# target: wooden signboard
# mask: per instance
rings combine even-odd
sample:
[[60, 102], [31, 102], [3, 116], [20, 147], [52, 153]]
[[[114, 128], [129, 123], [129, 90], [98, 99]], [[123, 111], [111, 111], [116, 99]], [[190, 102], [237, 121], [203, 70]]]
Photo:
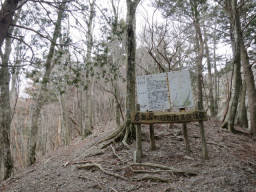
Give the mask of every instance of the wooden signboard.
[[185, 70], [180, 70], [182, 71], [177, 71], [165, 73], [154, 74], [152, 75], [138, 76], [136, 80], [137, 90], [137, 103], [140, 104], [140, 111], [144, 112], [149, 111], [162, 111], [168, 109], [190, 108], [194, 108], [193, 96], [190, 77], [189, 71]]
[[170, 108], [170, 104], [168, 96], [169, 96], [168, 89], [167, 78], [167, 74], [165, 73], [161, 73], [157, 74], [141, 76], [138, 76], [136, 81], [137, 87], [137, 94], [138, 104], [140, 104], [140, 111], [155, 111], [168, 109]]
[[207, 120], [207, 117], [206, 112], [202, 111], [191, 111], [185, 112], [187, 111], [183, 111], [181, 112], [136, 112], [133, 116], [132, 114], [132, 119], [133, 123], [138, 124], [146, 124], [165, 123], [183, 123], [197, 121], [203, 121]]
[[192, 89], [190, 76], [189, 71], [185, 70], [180, 71], [168, 72], [168, 80], [170, 96], [170, 103], [172, 108], [190, 108], [194, 107], [193, 94]]
[[[137, 124], [136, 129], [136, 150], [134, 153], [134, 162], [140, 162], [142, 157], [141, 127], [141, 124], [150, 124], [150, 141], [152, 150], [156, 149], [154, 138], [154, 131], [153, 124], [160, 123], [183, 123], [182, 129], [187, 153], [190, 150], [186, 122], [198, 121], [200, 126], [200, 131], [202, 142], [202, 150], [204, 159], [208, 159], [208, 154], [207, 150], [206, 143], [203, 126], [203, 121], [207, 120], [206, 112], [202, 111], [197, 111], [193, 109], [194, 107], [193, 94], [191, 85], [191, 81], [189, 71], [185, 70], [171, 72], [141, 76], [137, 77], [136, 81], [137, 89], [137, 110], [132, 116], [132, 123]], [[167, 110], [175, 111], [173, 109], [180, 112], [164, 112]]]

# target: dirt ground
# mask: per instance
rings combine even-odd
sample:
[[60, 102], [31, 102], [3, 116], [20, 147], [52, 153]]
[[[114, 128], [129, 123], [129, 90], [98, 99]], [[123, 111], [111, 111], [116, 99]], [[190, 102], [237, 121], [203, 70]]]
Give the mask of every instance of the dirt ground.
[[[191, 153], [186, 154], [183, 139], [181, 132], [181, 125], [160, 125], [156, 126], [155, 130], [157, 150], [153, 151], [149, 150], [149, 129], [146, 125], [142, 127], [143, 135], [143, 155], [142, 164], [139, 165], [133, 164], [133, 152], [135, 149], [135, 142], [131, 145], [129, 150], [120, 143], [116, 143], [101, 150], [97, 147], [94, 144], [105, 136], [110, 132], [95, 133], [84, 140], [76, 138], [70, 146], [63, 147], [53, 152], [42, 159], [35, 165], [17, 173], [12, 178], [0, 183], [0, 192], [101, 192], [130, 192], [134, 191], [145, 192], [240, 192], [256, 192], [256, 138], [252, 138], [244, 135], [235, 135], [219, 128], [219, 122], [209, 121], [205, 124], [209, 156], [209, 160], [203, 161], [201, 158], [201, 144], [198, 123], [192, 123], [188, 124], [188, 130], [191, 149]], [[151, 167], [152, 163], [165, 166]]]

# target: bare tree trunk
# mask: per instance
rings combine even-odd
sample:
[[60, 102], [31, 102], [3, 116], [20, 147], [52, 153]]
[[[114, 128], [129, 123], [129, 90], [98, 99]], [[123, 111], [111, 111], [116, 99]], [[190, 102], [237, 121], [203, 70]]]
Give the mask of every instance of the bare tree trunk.
[[134, 137], [135, 135], [135, 130], [132, 124], [131, 123], [131, 114], [135, 112], [135, 89], [136, 75], [135, 70], [136, 62], [135, 64], [136, 48], [136, 41], [135, 26], [136, 18], [135, 20], [136, 14], [136, 9], [140, 1], [141, 0], [136, 0], [132, 1], [130, 0], [126, 0], [127, 6], [127, 16], [126, 20], [127, 24], [126, 29], [126, 52], [127, 64], [126, 75], [127, 85], [126, 90], [127, 88], [126, 99], [126, 124], [125, 135], [123, 139], [123, 143], [127, 143], [128, 139], [129, 134], [130, 135]]
[[245, 128], [249, 127], [248, 126], [247, 112], [245, 100], [246, 96], [246, 83], [244, 79], [243, 81], [242, 90], [240, 94], [238, 109], [237, 120], [237, 124]]
[[[93, 124], [93, 100], [92, 96], [93, 88], [93, 79], [90, 77], [89, 72], [90, 71], [87, 71], [85, 77], [86, 77], [87, 91], [86, 89], [85, 100], [85, 108], [86, 106], [85, 115], [85, 123], [83, 126], [82, 134], [83, 138], [87, 137], [90, 133], [91, 135]], [[91, 54], [93, 46], [93, 21], [95, 17], [95, 4], [96, 0], [92, 0], [94, 1], [90, 2], [90, 8], [89, 17], [87, 21], [86, 20], [87, 26], [87, 32], [86, 37], [87, 41], [86, 47], [87, 45], [86, 59], [85, 61], [88, 69], [90, 68], [91, 64]]]
[[[10, 144], [10, 140], [11, 118], [12, 120], [11, 114], [12, 112], [10, 102], [10, 96], [9, 87], [10, 85], [9, 58], [12, 50], [11, 45], [12, 43], [11, 38], [6, 37], [5, 42], [5, 50], [4, 55], [1, 55], [2, 65], [1, 67], [0, 65], [0, 154], [0, 172], [3, 168], [3, 179], [6, 179], [10, 177], [12, 172], [13, 166], [13, 160], [11, 155]], [[19, 17], [20, 10], [19, 12], [15, 17], [12, 23], [16, 23]], [[9, 34], [12, 34], [14, 29], [13, 27], [9, 27]], [[1, 169], [1, 165], [3, 165], [3, 166]], [[1, 171], [0, 174], [1, 176]]]
[[61, 111], [61, 131], [60, 129], [61, 140], [64, 145], [68, 145], [70, 142], [70, 127], [69, 129], [67, 118], [68, 118], [67, 109], [66, 103], [65, 96], [64, 94], [59, 94], [58, 97], [59, 102]]
[[241, 42], [240, 35], [239, 35], [241, 32], [239, 14], [237, 6], [237, 0], [233, 0], [231, 1], [226, 1], [227, 5], [227, 9], [226, 10], [230, 17], [231, 25], [231, 40], [232, 44], [233, 60], [233, 71], [232, 88], [233, 90], [231, 95], [231, 99], [230, 99], [228, 112], [222, 125], [223, 128], [228, 128], [228, 130], [234, 133], [236, 132], [234, 128], [235, 117], [236, 115], [239, 98], [240, 88], [242, 83], [241, 76], [241, 71], [240, 50]]
[[[246, 84], [248, 99], [248, 104], [249, 118], [249, 122], [248, 127], [249, 125], [249, 130], [252, 134], [256, 134], [256, 91], [255, 86], [253, 73], [250, 65], [249, 60], [248, 54], [243, 41], [241, 41], [241, 57], [242, 65], [244, 73], [244, 77]], [[241, 33], [241, 37], [242, 39], [242, 35]]]
[[[113, 0], [111, 2], [113, 13], [113, 18], [114, 16], [112, 27], [113, 40], [112, 41], [112, 46], [110, 47], [111, 51], [111, 61], [115, 66], [119, 67], [120, 61], [120, 53], [121, 53], [122, 56], [122, 49], [120, 52], [119, 44], [118, 36], [115, 34], [118, 34], [118, 25], [119, 19], [118, 10], [118, 6], [116, 7]], [[115, 117], [116, 123], [118, 130], [120, 127], [121, 108], [120, 101], [120, 88], [118, 83], [119, 79], [118, 77], [112, 81], [112, 85], [114, 90], [115, 112]]]
[[115, 99], [115, 108], [116, 124], [119, 129], [120, 127], [120, 116], [121, 118], [120, 109], [121, 109], [120, 102], [120, 93], [119, 86], [117, 80], [113, 83], [114, 85], [114, 93], [116, 98]]
[[13, 17], [17, 8], [18, 4], [21, 0], [5, 0], [4, 4], [1, 5], [0, 16], [0, 49], [2, 46], [3, 42], [5, 39], [7, 37], [9, 28], [13, 21]]
[[[196, 43], [198, 52], [197, 61], [197, 83], [198, 95], [198, 99], [197, 106], [198, 110], [202, 111], [204, 110], [203, 105], [203, 94], [202, 90], [203, 78], [202, 72], [203, 68], [202, 62], [204, 51], [204, 44], [200, 25], [199, 18], [198, 6], [196, 2], [191, 2], [190, 0], [191, 8], [194, 18], [194, 22], [193, 20], [195, 30], [196, 32]], [[202, 155], [204, 159], [208, 159], [208, 152], [205, 138], [205, 134], [203, 121], [199, 121], [200, 131], [202, 143]]]
[[8, 68], [9, 55], [11, 51], [11, 46], [6, 46], [5, 49], [5, 54], [3, 58], [2, 59], [2, 66], [0, 69], [0, 132], [0, 146], [0, 158], [3, 171], [3, 179], [7, 179], [11, 175], [13, 167], [13, 161], [11, 156], [10, 141], [10, 134], [11, 116], [10, 97], [9, 93], [10, 75]]
[[61, 26], [61, 22], [65, 10], [66, 0], [63, 0], [61, 4], [60, 5], [58, 12], [58, 17], [56, 22], [52, 40], [46, 62], [44, 66], [45, 66], [45, 72], [42, 81], [41, 86], [33, 107], [32, 110], [31, 122], [30, 127], [30, 132], [28, 150], [28, 165], [31, 165], [35, 163], [36, 159], [36, 147], [37, 143], [38, 127], [38, 122], [40, 115], [41, 109], [43, 105], [45, 98], [44, 99], [44, 94], [47, 89], [47, 85], [54, 65], [52, 62], [54, 55], [54, 51], [57, 39], [60, 33]]
[[[10, 97], [10, 101], [12, 112], [12, 119], [13, 117], [15, 112], [16, 104], [18, 99], [19, 89], [19, 75], [21, 68], [22, 67], [19, 67], [21, 63], [20, 57], [20, 53], [22, 48], [23, 47], [17, 46], [16, 50], [16, 54], [15, 63], [13, 67], [12, 66], [11, 82]], [[21, 11], [21, 9], [19, 9], [14, 19], [13, 24], [16, 24], [20, 15]], [[18, 31], [18, 29], [17, 28], [14, 32], [14, 36], [16, 36]]]
[[[219, 96], [218, 85], [218, 74], [217, 65], [216, 50], [216, 30], [214, 30], [213, 45], [214, 43], [213, 51], [214, 67], [214, 84], [215, 96], [214, 105], [215, 111], [215, 115], [217, 115], [218, 111], [218, 100]], [[215, 27], [216, 29], [216, 24]]]
[[[15, 110], [15, 105], [16, 105], [19, 94], [19, 78], [20, 68], [18, 67], [14, 69], [13, 68], [13, 72], [11, 78], [11, 84], [10, 97], [10, 101], [12, 110], [12, 114], [14, 114]], [[18, 66], [19, 64], [19, 60], [15, 65]]]
[[208, 87], [209, 93], [208, 97], [209, 95], [210, 106], [210, 110], [211, 116], [214, 116], [215, 114], [215, 109], [213, 93], [213, 81], [211, 69], [212, 69], [211, 61], [210, 56], [208, 44], [208, 38], [206, 33], [206, 29], [204, 29], [204, 37], [205, 51], [207, 62], [208, 78]]

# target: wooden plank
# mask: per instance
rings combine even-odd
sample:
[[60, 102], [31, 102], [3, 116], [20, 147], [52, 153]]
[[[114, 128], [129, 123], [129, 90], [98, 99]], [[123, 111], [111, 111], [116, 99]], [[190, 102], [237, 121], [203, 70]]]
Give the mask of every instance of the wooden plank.
[[136, 124], [145, 124], [164, 123], [181, 123], [199, 121], [204, 121], [208, 120], [206, 113], [207, 112], [201, 111], [186, 111], [184, 112], [136, 112], [136, 113], [132, 115], [132, 122]]

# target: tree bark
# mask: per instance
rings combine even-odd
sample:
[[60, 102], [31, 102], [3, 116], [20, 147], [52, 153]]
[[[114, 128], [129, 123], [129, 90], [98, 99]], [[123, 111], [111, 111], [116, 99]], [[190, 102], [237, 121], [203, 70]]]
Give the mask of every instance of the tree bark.
[[235, 117], [237, 112], [237, 108], [239, 99], [240, 88], [242, 83], [241, 76], [241, 64], [240, 55], [241, 39], [239, 34], [241, 33], [239, 14], [238, 8], [237, 5], [237, 0], [233, 0], [231, 1], [227, 1], [226, 0], [227, 6], [226, 10], [230, 17], [231, 29], [231, 38], [233, 57], [233, 73], [232, 86], [233, 88], [230, 101], [229, 103], [229, 107], [228, 112], [224, 121], [222, 125], [223, 128], [228, 128], [229, 131], [234, 133], [236, 132], [234, 128]]
[[[250, 133], [255, 134], [256, 134], [256, 91], [255, 86], [253, 73], [250, 65], [249, 60], [248, 54], [244, 44], [243, 39], [241, 42], [241, 58], [244, 75], [244, 77], [246, 84], [247, 93], [248, 97], [248, 101], [249, 121], [248, 126]], [[241, 38], [242, 38], [242, 34], [241, 33]]]
[[[18, 86], [19, 80], [19, 75], [21, 68], [22, 67], [19, 67], [21, 63], [20, 56], [20, 54], [22, 47], [20, 47], [19, 44], [16, 48], [16, 56], [14, 66], [12, 67], [11, 80], [10, 98], [10, 102], [12, 111], [11, 110], [12, 115], [12, 119], [13, 117], [15, 112], [16, 104], [18, 99], [19, 89], [19, 84]], [[13, 23], [14, 24], [16, 24], [19, 18], [21, 11], [21, 9], [19, 9], [15, 16]], [[15, 37], [17, 35], [18, 31], [18, 29], [16, 29], [13, 33]], [[11, 38], [10, 41], [10, 47], [11, 45]], [[9, 38], [5, 39], [8, 41]]]
[[[203, 40], [202, 35], [200, 24], [198, 8], [197, 2], [193, 1], [195, 2], [190, 1], [191, 9], [193, 16], [193, 22], [196, 33], [196, 42], [198, 54], [197, 57], [197, 81], [198, 97], [197, 106], [198, 110], [202, 111], [204, 110], [203, 103], [203, 94], [202, 89], [203, 77], [202, 73], [203, 67], [202, 62], [204, 51], [204, 44]], [[199, 121], [200, 130], [202, 145], [202, 155], [204, 159], [208, 159], [208, 153], [207, 146], [205, 138], [205, 134], [203, 121]]]
[[217, 115], [218, 111], [218, 101], [219, 97], [218, 82], [218, 74], [217, 65], [216, 50], [216, 24], [215, 27], [213, 40], [214, 48], [213, 46], [213, 51], [214, 67], [214, 83], [215, 97], [214, 104], [215, 112], [215, 116]]
[[115, 99], [115, 108], [116, 124], [119, 129], [120, 127], [120, 120], [121, 116], [120, 109], [121, 105], [120, 107], [120, 92], [118, 82], [116, 79], [114, 83], [113, 82], [114, 88], [114, 93], [116, 98]]
[[208, 87], [209, 93], [208, 97], [209, 95], [210, 106], [210, 110], [211, 116], [214, 116], [215, 114], [215, 109], [213, 93], [213, 81], [211, 69], [212, 69], [211, 61], [210, 56], [208, 44], [208, 39], [206, 31], [206, 29], [204, 29], [204, 37], [205, 51], [207, 62], [208, 78]]
[[[94, 82], [93, 78], [90, 77], [89, 72], [90, 71], [87, 71], [85, 77], [86, 75], [86, 80], [87, 88], [85, 96], [86, 101], [85, 106], [86, 107], [85, 112], [86, 110], [85, 117], [85, 123], [83, 126], [82, 134], [83, 138], [84, 138], [91, 134], [93, 126], [93, 94], [92, 96], [93, 90], [93, 86]], [[93, 21], [95, 17], [95, 0], [93, 0], [90, 4], [89, 18], [88, 19], [86, 22], [87, 22], [87, 29], [86, 40], [87, 38], [86, 47], [87, 45], [86, 60], [85, 60], [88, 70], [91, 66], [91, 62], [92, 60], [91, 58], [91, 54], [93, 46]]]
[[[118, 10], [118, 6], [116, 7], [113, 0], [111, 2], [113, 12], [113, 16], [112, 31], [113, 37], [110, 47], [109, 47], [111, 51], [111, 60], [110, 62], [117, 67], [119, 67], [120, 63], [120, 55], [122, 58], [122, 48], [120, 52], [119, 43], [120, 43], [118, 38], [119, 38], [117, 34], [118, 34], [118, 25], [119, 19]], [[120, 127], [121, 110], [120, 99], [120, 94], [119, 79], [117, 76], [112, 82], [113, 90], [114, 88], [115, 111], [115, 115], [116, 125], [119, 130]]]
[[246, 98], [246, 87], [247, 87], [244, 79], [243, 81], [242, 90], [240, 94], [239, 103], [238, 108], [237, 121], [236, 123], [244, 128], [247, 128], [248, 127], [248, 123], [247, 112], [245, 100]]
[[123, 139], [123, 142], [127, 143], [129, 135], [130, 136], [135, 136], [135, 130], [132, 124], [131, 123], [131, 114], [135, 112], [135, 89], [136, 75], [135, 70], [136, 62], [135, 64], [136, 52], [136, 37], [135, 30], [136, 18], [135, 20], [136, 14], [136, 9], [140, 1], [141, 0], [136, 0], [132, 1], [130, 0], [126, 0], [127, 6], [127, 16], [126, 20], [127, 24], [126, 29], [126, 57], [127, 61], [126, 78], [127, 83], [126, 88], [127, 92], [126, 97], [126, 124], [125, 135]]
[[17, 8], [18, 4], [21, 0], [5, 0], [4, 4], [3, 4], [1, 9], [0, 12], [0, 46], [1, 49], [3, 42], [8, 35], [8, 32], [9, 28], [13, 21], [13, 17]]
[[66, 103], [65, 94], [59, 94], [58, 97], [59, 102], [60, 106], [61, 116], [61, 131], [60, 129], [61, 140], [64, 145], [68, 145], [70, 142], [70, 135], [71, 137], [70, 131], [70, 127], [69, 129], [67, 118], [68, 120], [67, 108]]
[[1, 144], [0, 154], [1, 166], [3, 161], [3, 179], [6, 179], [11, 176], [12, 171], [13, 167], [13, 161], [11, 156], [10, 141], [10, 134], [11, 116], [10, 95], [9, 96], [10, 75], [8, 68], [9, 55], [11, 50], [11, 46], [6, 46], [5, 49], [5, 54], [3, 58], [2, 59], [2, 66], [0, 69], [0, 132], [0, 146]]
[[[12, 42], [10, 37], [6, 37], [5, 42], [5, 50], [4, 54], [1, 59], [2, 61], [2, 65], [0, 69], [0, 154], [0, 169], [1, 171], [1, 166], [3, 163], [3, 179], [6, 179], [10, 177], [12, 172], [13, 166], [13, 162], [10, 149], [10, 140], [11, 118], [12, 120], [11, 113], [12, 113], [10, 101], [10, 93], [9, 88], [10, 84], [9, 59], [12, 49], [11, 46]], [[13, 33], [14, 27], [9, 27], [8, 33], [11, 34]], [[16, 23], [19, 17], [19, 12], [15, 17], [13, 23]]]
[[63, 0], [61, 4], [60, 5], [58, 12], [58, 17], [56, 22], [54, 31], [53, 36], [50, 47], [46, 62], [44, 66], [45, 67], [45, 71], [38, 94], [33, 107], [32, 106], [32, 111], [30, 127], [29, 143], [28, 148], [28, 160], [27, 164], [30, 165], [34, 164], [36, 160], [36, 147], [37, 143], [38, 127], [38, 122], [40, 115], [41, 110], [44, 103], [45, 97], [44, 99], [44, 94], [47, 89], [47, 85], [53, 68], [54, 67], [54, 63], [52, 63], [53, 58], [54, 54], [54, 51], [57, 39], [60, 33], [61, 26], [61, 22], [65, 10], [66, 0]]

